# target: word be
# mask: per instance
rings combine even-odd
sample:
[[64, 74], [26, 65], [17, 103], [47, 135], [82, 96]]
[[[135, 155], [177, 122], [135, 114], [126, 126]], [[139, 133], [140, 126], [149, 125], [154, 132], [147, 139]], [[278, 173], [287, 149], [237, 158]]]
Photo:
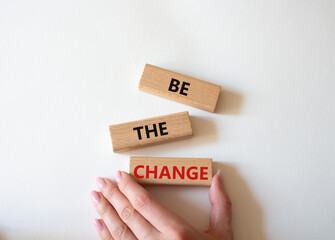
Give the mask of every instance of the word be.
[[[178, 92], [180, 83], [180, 81], [176, 79], [172, 78], [170, 83], [169, 88], [168, 90], [172, 92]], [[190, 90], [185, 86], [190, 86], [190, 83], [186, 82], [183, 81], [181, 87], [180, 86], [180, 91], [179, 93], [182, 95], [187, 96], [187, 93], [184, 91]]]
[[214, 112], [216, 107], [221, 90], [220, 86], [184, 75], [164, 69], [148, 64], [146, 64], [139, 84], [139, 90], [158, 96], [165, 98], [188, 105], [202, 109], [210, 112]]
[[[164, 166], [159, 170], [158, 171], [158, 166], [153, 166], [153, 169], [150, 170], [150, 166], [149, 165], [143, 166], [145, 165], [139, 165], [135, 167], [134, 171], [134, 175], [135, 177], [140, 179], [144, 178], [149, 179], [149, 178], [154, 179], [177, 179], [177, 175], [178, 175], [180, 179], [184, 180], [185, 178], [191, 180], [198, 180], [196, 179], [204, 180], [208, 180], [208, 167], [204, 167], [192, 166], [185, 168], [185, 166], [172, 166], [172, 170], [169, 170], [168, 166]], [[141, 175], [138, 172], [139, 169], [145, 169], [145, 174]]]
[[[150, 130], [148, 125], [136, 127], [133, 128], [134, 131], [137, 131], [138, 139], [138, 140], [142, 140], [142, 136], [141, 131], [144, 127], [147, 139], [151, 138], [150, 137], [150, 133], [154, 133], [155, 137], [158, 137], [158, 133], [157, 129], [156, 124], [153, 124], [153, 128], [151, 129]], [[167, 130], [167, 129], [168, 128], [163, 126], [166, 125], [166, 122], [161, 122], [159, 123], [158, 124], [159, 128], [159, 132], [161, 136], [166, 135], [168, 135], [168, 132], [166, 131], [164, 133], [164, 130]]]

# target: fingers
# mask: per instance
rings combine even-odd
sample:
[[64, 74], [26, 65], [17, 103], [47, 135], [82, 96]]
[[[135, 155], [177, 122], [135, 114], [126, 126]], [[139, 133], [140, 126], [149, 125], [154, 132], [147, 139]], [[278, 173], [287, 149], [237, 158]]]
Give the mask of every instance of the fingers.
[[178, 217], [178, 216], [161, 204], [148, 193], [144, 188], [134, 181], [132, 177], [128, 173], [118, 171], [116, 175], [116, 181], [120, 190], [128, 199], [134, 208], [146, 219], [157, 229], [161, 232], [166, 233], [171, 232], [172, 229], [178, 231], [181, 227], [186, 225], [186, 223]]
[[97, 178], [96, 183], [99, 189], [103, 195], [109, 202], [114, 208], [123, 222], [129, 227], [135, 236], [139, 239], [158, 239], [157, 235], [160, 233], [142, 216], [137, 212], [129, 201], [120, 191], [116, 184], [108, 179], [101, 178]]
[[209, 191], [209, 197], [212, 208], [210, 218], [210, 231], [213, 231], [221, 233], [226, 232], [224, 233], [230, 232], [232, 233], [231, 229], [232, 213], [232, 204], [230, 199], [223, 185], [223, 178], [220, 169], [217, 174], [215, 174], [212, 180], [212, 184]]
[[119, 217], [117, 213], [111, 205], [105, 198], [101, 193], [94, 191], [91, 192], [91, 197], [93, 204], [95, 207], [97, 211], [103, 220], [113, 238], [116, 240], [124, 239], [131, 240], [136, 240], [136, 238], [129, 228], [127, 226]]
[[95, 219], [93, 222], [93, 224], [97, 231], [99, 235], [102, 240], [114, 240], [114, 239], [111, 235], [108, 229], [104, 223], [102, 219]]

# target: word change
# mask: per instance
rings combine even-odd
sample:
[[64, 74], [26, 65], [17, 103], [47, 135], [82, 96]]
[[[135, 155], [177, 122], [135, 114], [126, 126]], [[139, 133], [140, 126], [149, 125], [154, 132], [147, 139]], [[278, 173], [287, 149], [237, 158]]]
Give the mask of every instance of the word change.
[[142, 157], [130, 157], [130, 168], [129, 172], [137, 182], [144, 184], [161, 184], [184, 185], [210, 185], [212, 180], [212, 159], [208, 158], [164, 158]]

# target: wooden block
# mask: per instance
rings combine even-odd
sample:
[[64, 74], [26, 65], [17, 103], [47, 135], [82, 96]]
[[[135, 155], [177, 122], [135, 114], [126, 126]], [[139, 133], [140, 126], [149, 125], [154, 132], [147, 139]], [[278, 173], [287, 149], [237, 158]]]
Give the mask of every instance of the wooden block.
[[109, 126], [112, 142], [113, 150], [114, 152], [156, 144], [180, 139], [192, 136], [193, 134], [190, 119], [187, 111], [178, 113], [167, 115], [131, 122], [113, 125]]
[[221, 86], [220, 86], [180, 74], [148, 64], [146, 64], [139, 84], [139, 90], [149, 93], [172, 100], [188, 105], [202, 109], [210, 112], [214, 112], [215, 110], [221, 89]]
[[212, 158], [170, 158], [138, 157], [130, 157], [130, 163], [129, 174], [138, 182], [142, 184], [159, 184], [182, 185], [211, 185], [212, 177]]

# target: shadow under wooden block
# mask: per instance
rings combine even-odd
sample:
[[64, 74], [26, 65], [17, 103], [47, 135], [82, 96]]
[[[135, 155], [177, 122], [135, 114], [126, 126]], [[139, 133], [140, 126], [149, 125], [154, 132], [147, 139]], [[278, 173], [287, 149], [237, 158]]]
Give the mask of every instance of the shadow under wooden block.
[[226, 89], [222, 89], [220, 95], [215, 112], [219, 114], [235, 115], [239, 115], [241, 113], [243, 102], [243, 96], [242, 94], [235, 91], [230, 90]]
[[[218, 136], [217, 134], [215, 125], [213, 120], [209, 118], [196, 116], [190, 116], [193, 133], [193, 137], [182, 140], [177, 140], [179, 141], [173, 142], [163, 143], [159, 145], [149, 146], [145, 148], [140, 148], [132, 150], [131, 153], [132, 155], [143, 156], [151, 156], [154, 154], [164, 155], [164, 153], [168, 153], [172, 150], [184, 149], [186, 151], [195, 147], [200, 146], [205, 146], [209, 144], [218, 140]], [[126, 152], [121, 152], [117, 154], [126, 154]]]
[[224, 183], [226, 189], [232, 201], [233, 207], [233, 223], [234, 235], [235, 239], [261, 240], [265, 240], [266, 238], [263, 228], [263, 220], [262, 211], [261, 207], [254, 197], [251, 191], [248, 186], [247, 182], [239, 175], [236, 169], [233, 165], [214, 161], [213, 164], [213, 173], [215, 174], [219, 168], [221, 170], [223, 175]]

